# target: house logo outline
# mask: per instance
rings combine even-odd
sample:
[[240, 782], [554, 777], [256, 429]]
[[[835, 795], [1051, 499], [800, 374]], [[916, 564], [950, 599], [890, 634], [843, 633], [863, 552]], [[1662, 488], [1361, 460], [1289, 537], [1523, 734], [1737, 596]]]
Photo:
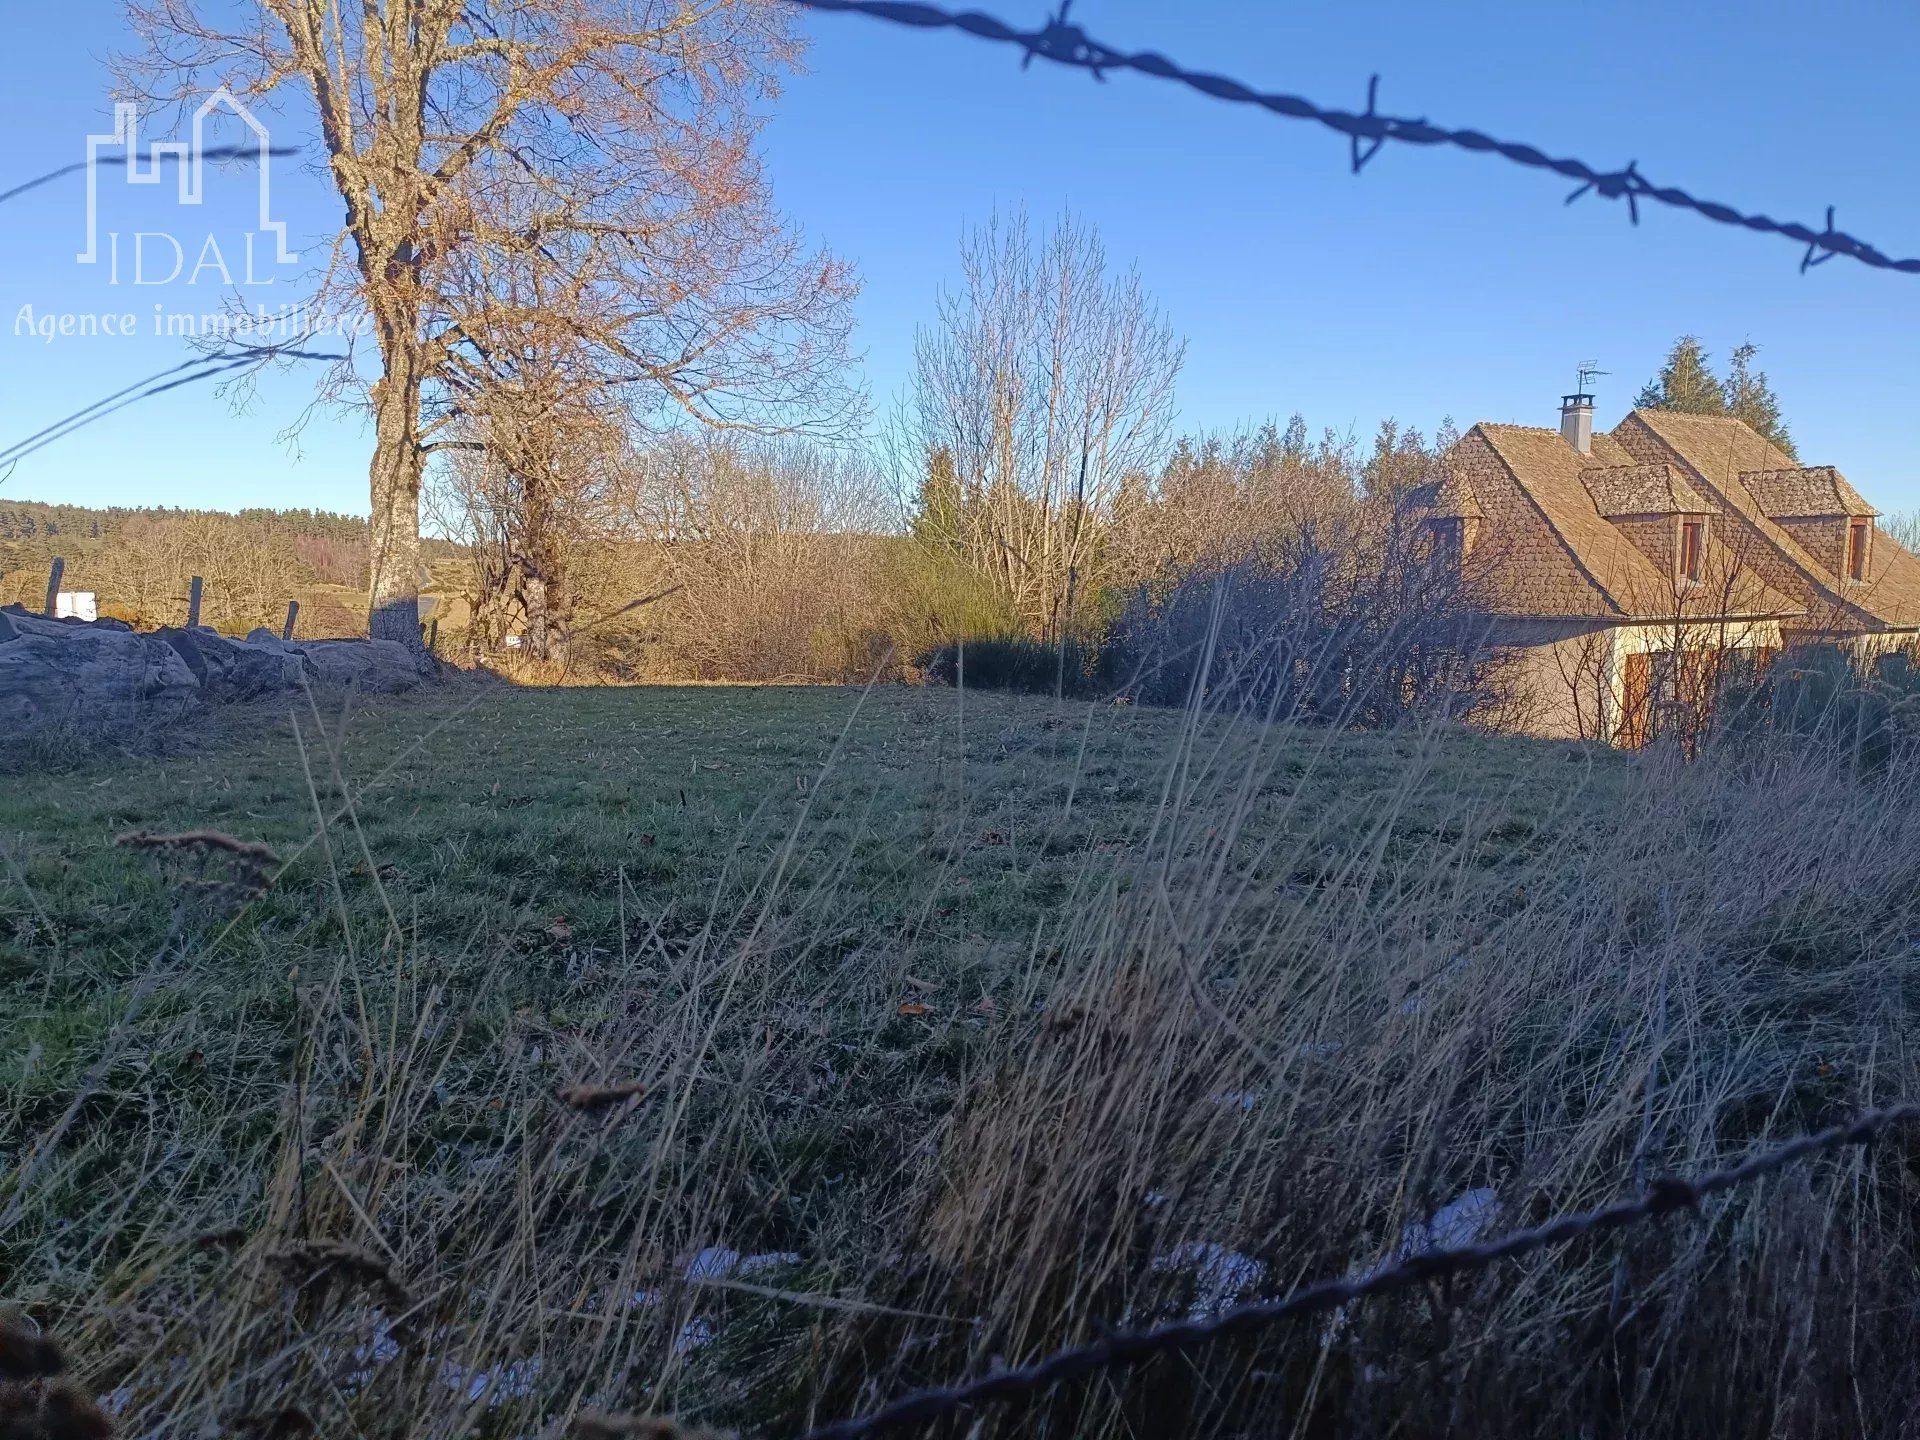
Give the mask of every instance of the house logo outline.
[[75, 256], [80, 264], [98, 264], [98, 210], [101, 151], [119, 147], [125, 151], [124, 176], [128, 185], [159, 185], [167, 159], [177, 161], [177, 204], [198, 206], [205, 200], [204, 135], [209, 114], [222, 106], [251, 132], [258, 152], [254, 162], [257, 182], [256, 233], [270, 233], [274, 237], [276, 264], [297, 263], [299, 254], [288, 249], [286, 223], [271, 218], [271, 142], [267, 127], [224, 85], [210, 94], [194, 113], [187, 140], [149, 141], [144, 165], [140, 151], [138, 106], [132, 102], [115, 103], [113, 132], [87, 136], [86, 173], [86, 248]]

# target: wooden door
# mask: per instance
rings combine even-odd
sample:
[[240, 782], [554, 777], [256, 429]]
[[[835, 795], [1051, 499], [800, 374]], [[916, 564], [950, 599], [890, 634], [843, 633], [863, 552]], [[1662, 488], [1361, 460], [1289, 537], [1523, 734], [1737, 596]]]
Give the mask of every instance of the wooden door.
[[1629, 654], [1626, 658], [1621, 714], [1614, 738], [1616, 744], [1625, 748], [1641, 748], [1651, 739], [1651, 665], [1649, 656], [1643, 652]]

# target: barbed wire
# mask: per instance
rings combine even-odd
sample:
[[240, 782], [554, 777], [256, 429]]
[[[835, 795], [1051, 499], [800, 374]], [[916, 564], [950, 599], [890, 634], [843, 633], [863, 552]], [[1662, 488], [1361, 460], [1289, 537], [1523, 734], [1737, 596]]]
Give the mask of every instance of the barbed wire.
[[1219, 101], [1257, 106], [1281, 117], [1319, 124], [1349, 138], [1351, 168], [1357, 175], [1387, 142], [1455, 148], [1498, 156], [1523, 167], [1548, 171], [1577, 182], [1566, 204], [1592, 193], [1609, 200], [1625, 199], [1633, 223], [1638, 224], [1641, 200], [1690, 211], [1714, 222], [1787, 238], [1806, 247], [1800, 266], [1802, 272], [1839, 254], [1874, 268], [1920, 275], [1920, 258], [1894, 258], [1865, 241], [1835, 227], [1832, 206], [1821, 228], [1740, 210], [1728, 204], [1699, 198], [1681, 187], [1653, 183], [1630, 161], [1623, 169], [1603, 170], [1577, 159], [1550, 156], [1532, 145], [1499, 139], [1473, 129], [1449, 129], [1418, 118], [1387, 115], [1377, 111], [1379, 75], [1370, 78], [1366, 110], [1357, 113], [1321, 105], [1300, 95], [1260, 91], [1230, 77], [1186, 69], [1157, 51], [1123, 52], [1098, 40], [1067, 20], [1070, 0], [1042, 27], [1023, 31], [994, 16], [975, 11], [950, 11], [915, 0], [788, 0], [792, 4], [822, 12], [858, 14], [916, 29], [953, 28], [992, 42], [1016, 46], [1024, 52], [1023, 68], [1036, 58], [1087, 71], [1103, 81], [1108, 71], [1130, 70], [1184, 85]]
[[1188, 1319], [1134, 1332], [1108, 1332], [1089, 1344], [1059, 1351], [1028, 1366], [997, 1371], [972, 1382], [912, 1391], [863, 1416], [843, 1420], [808, 1431], [799, 1440], [855, 1440], [911, 1424], [923, 1423], [963, 1408], [1015, 1401], [1098, 1371], [1132, 1366], [1217, 1339], [1252, 1332], [1287, 1318], [1337, 1308], [1366, 1298], [1485, 1268], [1502, 1261], [1698, 1205], [1708, 1197], [1744, 1185], [1821, 1151], [1868, 1143], [1891, 1126], [1920, 1118], [1920, 1102], [1866, 1111], [1854, 1119], [1759, 1152], [1734, 1166], [1698, 1177], [1657, 1179], [1635, 1199], [1564, 1215], [1489, 1242], [1408, 1254], [1391, 1264], [1366, 1273], [1317, 1282], [1278, 1299], [1242, 1304], [1209, 1317]]
[[[72, 174], [98, 167], [126, 167], [136, 157], [124, 156], [96, 156], [60, 167], [4, 191], [0, 191], [0, 203], [5, 203], [36, 188]], [[269, 157], [284, 157], [299, 154], [297, 146], [268, 147], [262, 152], [258, 146], [248, 147], [207, 147], [198, 152], [198, 161], [256, 160], [262, 153]]]

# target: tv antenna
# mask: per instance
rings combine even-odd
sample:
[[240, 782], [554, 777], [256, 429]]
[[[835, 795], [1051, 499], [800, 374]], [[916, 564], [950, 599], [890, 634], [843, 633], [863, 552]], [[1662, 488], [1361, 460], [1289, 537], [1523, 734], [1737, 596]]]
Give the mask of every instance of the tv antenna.
[[1590, 383], [1594, 378], [1607, 375], [1611, 373], [1599, 368], [1595, 362], [1582, 362], [1577, 369], [1577, 393], [1590, 394]]

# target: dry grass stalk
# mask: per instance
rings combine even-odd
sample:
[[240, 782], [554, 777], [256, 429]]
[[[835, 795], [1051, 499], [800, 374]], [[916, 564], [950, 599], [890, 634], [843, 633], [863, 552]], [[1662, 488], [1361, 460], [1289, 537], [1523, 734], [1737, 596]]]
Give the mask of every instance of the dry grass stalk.
[[[877, 901], [862, 793], [836, 810], [833, 775], [697, 915], [647, 913], [610, 943], [569, 899], [580, 955], [542, 972], [509, 943], [389, 935], [385, 915], [337, 896], [340, 927], [303, 946], [289, 928], [258, 941], [286, 951], [188, 954], [197, 1005], [152, 1006], [58, 1145], [40, 1147], [73, 1082], [30, 1104], [0, 1092], [0, 1137], [51, 1156], [26, 1179], [0, 1168], [20, 1213], [0, 1241], [12, 1288], [122, 1394], [125, 1432], [215, 1433], [234, 1416], [298, 1412], [322, 1435], [536, 1434], [556, 1416], [620, 1407], [788, 1434], [919, 1386], [1024, 1363], [1111, 1325], [1146, 1325], [1622, 1197], [1661, 1173], [1697, 1173], [1848, 1112], [1919, 1094], [1920, 774], [1860, 778], [1816, 755], [1709, 757], [1691, 769], [1416, 730], [1370, 739], [1195, 722], [1143, 788], [1166, 797], [1117, 843], [1036, 800], [1015, 825], [963, 794], [924, 822], [898, 912]], [[1128, 1434], [1697, 1435], [1703, 1413], [1728, 1440], [1895, 1432], [1920, 1406], [1909, 1319], [1920, 1304], [1920, 1230], [1907, 1140], [1890, 1140], [1710, 1201], [1701, 1214], [1343, 1312], [972, 1419], [979, 1440]], [[1050, 845], [1074, 858], [1018, 934], [980, 903], [904, 960], [899, 937], [933, 925], [951, 855], [1029, 885]], [[251, 1234], [380, 1237], [281, 1247], [274, 1273], [344, 1281], [324, 1304], [174, 1239], [227, 1221]], [[621, 1125], [570, 1124], [556, 1108], [605, 1055], [656, 1081]], [[1058, 737], [1016, 709], [1036, 792]], [[939, 1003], [902, 1019], [902, 976]], [[218, 1012], [246, 965], [273, 975]], [[908, 764], [931, 770], [929, 735], [914, 735]], [[967, 848], [990, 819], [1013, 843]], [[307, 979], [275, 1009], [292, 962]], [[631, 1105], [629, 1086], [584, 1088]]]

